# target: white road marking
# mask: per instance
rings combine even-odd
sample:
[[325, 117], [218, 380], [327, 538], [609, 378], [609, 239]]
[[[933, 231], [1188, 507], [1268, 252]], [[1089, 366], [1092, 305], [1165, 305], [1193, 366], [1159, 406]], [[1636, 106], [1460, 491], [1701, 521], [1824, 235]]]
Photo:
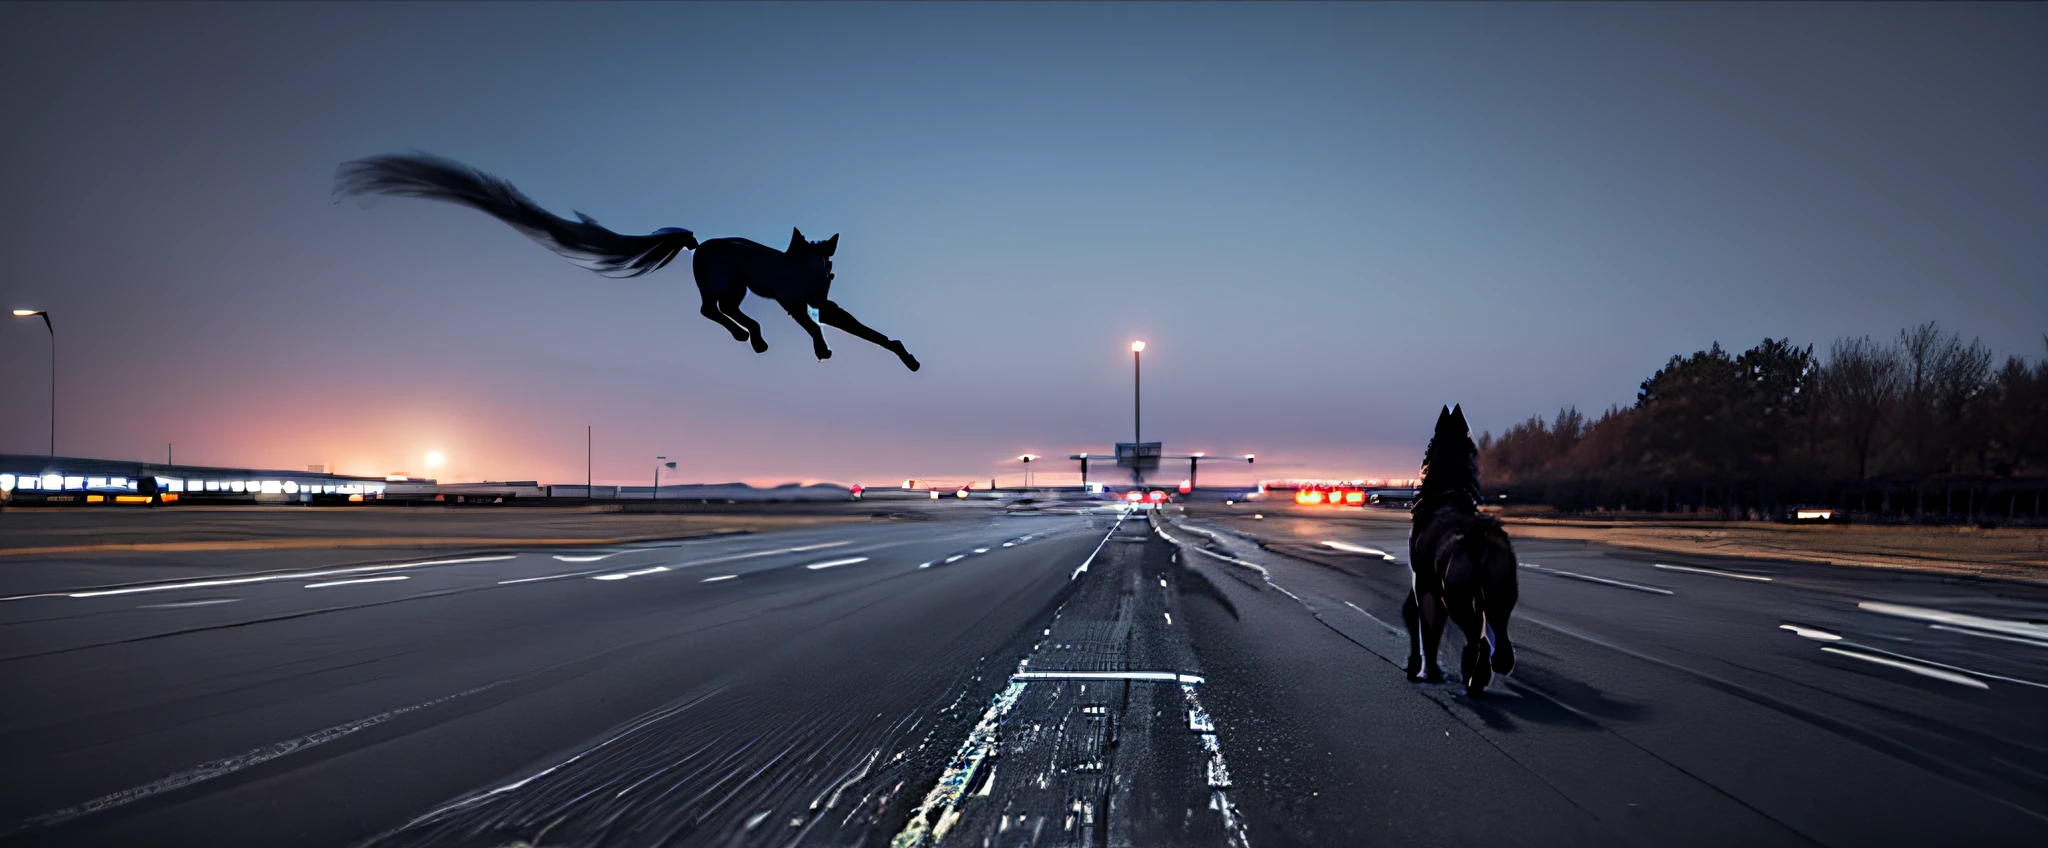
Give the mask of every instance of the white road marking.
[[1165, 623], [1170, 626], [1172, 623], [1172, 621], [1170, 613], [1164, 613]]
[[953, 563], [965, 558], [966, 555], [954, 555], [946, 558], [943, 562], [947, 564]]
[[1333, 549], [1349, 553], [1361, 554], [1378, 556], [1389, 562], [1395, 561], [1396, 557], [1384, 551], [1374, 548], [1356, 545], [1334, 540], [1323, 541], [1322, 544]]
[[72, 592], [65, 596], [73, 598], [90, 598], [140, 593], [300, 579], [455, 564], [498, 561], [513, 559], [515, 555], [494, 556], [369, 566], [263, 575], [235, 578], [213, 579], [124, 587], [112, 589]]
[[497, 585], [506, 585], [562, 579], [599, 573], [602, 569], [527, 578], [499, 581]]
[[1789, 624], [1780, 624], [1780, 629], [1788, 630], [1804, 638], [1825, 641], [1838, 641], [1844, 638], [1839, 635], [1816, 629]]
[[691, 561], [679, 564], [676, 567], [684, 567], [725, 562], [790, 553], [804, 552], [842, 546], [852, 544], [851, 540], [841, 541], [738, 554]]
[[1263, 576], [1269, 576], [1269, 571], [1262, 566], [1243, 560], [1209, 551], [1203, 548], [1191, 546], [1174, 538], [1165, 532], [1163, 528], [1156, 528], [1159, 534], [1171, 543], [1181, 546], [1186, 549], [1207, 555], [1214, 558], [1255, 570]]
[[1675, 595], [1674, 591], [1666, 589], [1636, 584], [1588, 575], [1546, 568], [1528, 563], [1521, 563], [1522, 566], [1547, 574], [1644, 592], [1665, 595]]
[[137, 609], [169, 609], [206, 606], [230, 603], [240, 600], [239, 598], [218, 598], [157, 604], [140, 605]]
[[629, 552], [627, 551], [617, 551], [608, 553], [596, 555], [582, 556], [554, 555], [553, 559], [566, 562], [592, 562], [597, 561]]
[[735, 579], [738, 575], [723, 575], [706, 578], [700, 582], [706, 583], [723, 581], [728, 580]]
[[1385, 628], [1390, 632], [1398, 634], [1402, 632], [1401, 631], [1385, 621], [1380, 619], [1351, 602], [1347, 600], [1345, 604]]
[[1136, 680], [1174, 682], [1186, 684], [1200, 684], [1206, 682], [1203, 676], [1162, 671], [1035, 671], [1013, 673], [1009, 678], [1014, 681], [1045, 680]]
[[984, 547], [980, 548], [973, 549], [973, 554], [980, 554], [988, 552], [991, 549]]
[[656, 566], [654, 567], [627, 572], [603, 574], [592, 577], [593, 580], [613, 581], [626, 579], [632, 577], [642, 576], [669, 571], [669, 566]]
[[859, 563], [868, 561], [868, 557], [854, 557], [836, 560], [832, 560], [803, 566], [809, 570], [817, 570], [834, 567]]
[[1110, 529], [1099, 543], [1097, 547], [1070, 576], [1070, 582], [1075, 579], [1082, 573], [1087, 571], [1089, 566], [1105, 545], [1107, 541], [1116, 531], [1120, 526], [1123, 517], [1119, 516]]
[[2030, 638], [2048, 639], [2048, 626], [1908, 606], [1874, 602], [1859, 602], [1858, 608], [1881, 614], [1989, 631]]
[[971, 730], [933, 787], [916, 809], [911, 819], [890, 843], [893, 848], [914, 848], [939, 841], [957, 818], [956, 808], [968, 789], [978, 768], [995, 753], [997, 746], [996, 730], [1002, 718], [1016, 702], [1027, 684], [1014, 680], [1003, 691], [997, 694], [979, 721]]
[[2048, 642], [1992, 633], [1982, 632], [1966, 628], [1952, 627], [1941, 624], [1931, 624], [1929, 628], [1983, 638], [2018, 643], [2040, 648], [2048, 648]]
[[1980, 689], [1989, 689], [1986, 684], [1963, 675], [1950, 673], [1936, 668], [1850, 651], [1829, 646], [1820, 648], [1822, 651], [1858, 659], [1873, 663], [1901, 669], [1923, 676]]
[[2037, 688], [2048, 689], [2048, 684], [1987, 673], [1899, 653], [1866, 645], [1844, 642], [1845, 646], [1888, 656], [1911, 662], [1985, 679], [2018, 684]]
[[928, 568], [933, 564], [933, 561], [926, 561], [918, 566], [919, 569], [923, 569]]
[[303, 588], [312, 589], [366, 583], [400, 581], [410, 579], [404, 575], [387, 576], [362, 578], [306, 584]]
[[[683, 568], [706, 564], [712, 564], [759, 557], [802, 552], [846, 545], [853, 543], [849, 540], [761, 551], [756, 551], [678, 563], [659, 569]], [[504, 581], [500, 581], [498, 585], [504, 585], [560, 579], [598, 574], [602, 569]], [[623, 579], [642, 573], [654, 573], [652, 570], [642, 572], [605, 575], [592, 578], [607, 581]], [[567, 561], [587, 561], [579, 558], [556, 556], [555, 559]], [[592, 559], [599, 559], [633, 551], [622, 551]]]
[[1654, 568], [1677, 571], [1704, 574], [1729, 578], [1765, 582], [1773, 582], [1773, 578], [1769, 577], [1717, 570], [1705, 568], [1663, 564], [1653, 564]]

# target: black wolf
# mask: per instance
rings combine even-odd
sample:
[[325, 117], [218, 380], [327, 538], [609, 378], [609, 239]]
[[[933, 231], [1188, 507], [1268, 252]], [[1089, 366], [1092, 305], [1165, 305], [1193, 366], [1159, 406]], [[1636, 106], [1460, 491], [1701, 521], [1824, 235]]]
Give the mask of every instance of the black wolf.
[[1507, 629], [1518, 595], [1518, 560], [1500, 521], [1479, 512], [1478, 451], [1460, 407], [1443, 409], [1426, 450], [1419, 495], [1412, 509], [1411, 548], [1412, 589], [1401, 613], [1412, 641], [1407, 670], [1409, 677], [1439, 682], [1443, 676], [1436, 660], [1446, 614], [1466, 636], [1460, 675], [1469, 696], [1477, 696], [1497, 673], [1511, 673], [1516, 659]]
[[768, 350], [758, 323], [737, 308], [748, 291], [777, 302], [811, 337], [819, 360], [831, 358], [818, 321], [890, 350], [913, 372], [921, 366], [902, 343], [869, 328], [828, 298], [838, 236], [812, 243], [795, 230], [788, 249], [782, 252], [743, 238], [719, 238], [700, 243], [691, 230], [667, 226], [645, 236], [614, 233], [578, 211], [573, 222], [544, 210], [506, 181], [448, 159], [417, 153], [374, 156], [345, 163], [337, 170], [337, 198], [376, 194], [434, 199], [468, 206], [490, 215], [574, 263], [612, 278], [636, 277], [662, 268], [684, 250], [693, 251], [693, 270], [702, 298], [701, 314], [725, 327], [737, 341], [750, 341], [755, 352]]

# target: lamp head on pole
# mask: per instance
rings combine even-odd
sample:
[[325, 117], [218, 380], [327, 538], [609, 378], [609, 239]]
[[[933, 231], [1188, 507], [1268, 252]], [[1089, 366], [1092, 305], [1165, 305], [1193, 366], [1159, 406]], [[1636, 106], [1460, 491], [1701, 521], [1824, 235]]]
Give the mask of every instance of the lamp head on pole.
[[1144, 341], [1132, 341], [1130, 348], [1133, 353], [1140, 353], [1145, 349], [1146, 345]]
[[11, 311], [13, 316], [25, 318], [30, 317], [40, 317], [45, 321], [46, 327], [54, 334], [54, 329], [49, 314], [46, 310], [38, 310], [16, 309]]

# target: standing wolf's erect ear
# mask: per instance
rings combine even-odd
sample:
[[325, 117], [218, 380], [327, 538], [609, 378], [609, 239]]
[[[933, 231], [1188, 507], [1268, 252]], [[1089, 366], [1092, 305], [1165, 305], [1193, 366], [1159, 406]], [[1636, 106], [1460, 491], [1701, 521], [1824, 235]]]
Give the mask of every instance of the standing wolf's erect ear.
[[837, 243], [840, 235], [836, 233], [823, 243], [823, 255], [828, 256], [835, 255]]
[[787, 252], [793, 253], [808, 244], [804, 237], [799, 228], [793, 228], [791, 241]]
[[1461, 406], [1454, 405], [1451, 414], [1454, 423], [1460, 432], [1469, 432], [1469, 426], [1462, 412]]

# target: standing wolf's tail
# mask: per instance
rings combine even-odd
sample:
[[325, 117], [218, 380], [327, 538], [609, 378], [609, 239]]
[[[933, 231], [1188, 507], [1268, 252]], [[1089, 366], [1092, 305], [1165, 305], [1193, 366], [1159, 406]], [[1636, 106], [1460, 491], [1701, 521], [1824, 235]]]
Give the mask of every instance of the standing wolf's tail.
[[423, 153], [378, 155], [344, 163], [337, 170], [336, 198], [375, 194], [425, 198], [469, 206], [497, 218], [533, 240], [582, 267], [615, 279], [639, 276], [663, 267], [684, 249], [695, 249], [698, 243], [691, 230], [667, 227], [648, 235], [624, 235], [608, 230], [578, 211], [578, 221], [568, 221], [541, 208], [506, 181], [451, 160]]

